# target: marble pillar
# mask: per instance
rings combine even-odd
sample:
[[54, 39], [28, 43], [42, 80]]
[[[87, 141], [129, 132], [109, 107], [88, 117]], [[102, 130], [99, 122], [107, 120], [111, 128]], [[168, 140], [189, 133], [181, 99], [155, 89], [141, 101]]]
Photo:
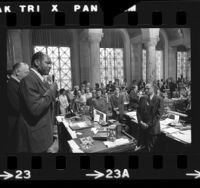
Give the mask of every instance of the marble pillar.
[[158, 38], [150, 38], [149, 40], [145, 42], [146, 52], [146, 79], [147, 83], [153, 83], [154, 80], [156, 80], [156, 45], [158, 41]]
[[90, 81], [90, 65], [89, 67], [90, 63], [90, 50], [89, 43], [85, 35], [85, 34], [80, 36], [80, 82], [82, 82], [86, 80], [86, 81]]
[[131, 51], [132, 57], [131, 55], [132, 59], [131, 61], [132, 65], [132, 80], [136, 80], [139, 81], [142, 77], [142, 42], [133, 43], [135, 42], [133, 42], [131, 46]]
[[168, 74], [168, 78], [171, 77], [175, 80], [176, 80], [177, 74], [177, 47], [174, 47], [170, 46], [169, 49], [169, 59]]
[[73, 41], [71, 45], [71, 60], [72, 64], [71, 62], [72, 74], [73, 86], [81, 84], [80, 83], [80, 74], [79, 59], [79, 45], [78, 47], [79, 43], [78, 40], [75, 36], [73, 39]]
[[100, 84], [100, 42], [102, 37], [102, 33], [100, 31], [99, 33], [95, 32], [93, 33], [89, 33], [88, 38], [89, 42], [90, 60], [89, 69], [90, 69], [89, 73], [90, 77], [90, 82], [92, 87], [94, 87], [96, 82]]

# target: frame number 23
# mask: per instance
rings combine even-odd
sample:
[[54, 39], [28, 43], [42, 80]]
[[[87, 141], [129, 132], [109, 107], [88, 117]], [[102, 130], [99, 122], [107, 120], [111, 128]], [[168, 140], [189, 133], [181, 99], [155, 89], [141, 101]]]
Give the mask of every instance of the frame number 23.
[[16, 176], [15, 174], [15, 179], [30, 179], [31, 177], [31, 171], [29, 170], [16, 170], [15, 172]]

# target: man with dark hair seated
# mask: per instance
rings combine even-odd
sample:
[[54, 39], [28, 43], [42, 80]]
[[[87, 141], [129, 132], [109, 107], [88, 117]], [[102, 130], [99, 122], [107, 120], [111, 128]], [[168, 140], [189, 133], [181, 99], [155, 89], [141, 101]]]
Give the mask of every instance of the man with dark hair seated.
[[101, 89], [97, 89], [96, 92], [96, 97], [93, 101], [93, 105], [92, 106], [96, 109], [105, 113], [108, 113], [108, 104], [105, 98], [101, 96], [103, 95], [102, 94]]

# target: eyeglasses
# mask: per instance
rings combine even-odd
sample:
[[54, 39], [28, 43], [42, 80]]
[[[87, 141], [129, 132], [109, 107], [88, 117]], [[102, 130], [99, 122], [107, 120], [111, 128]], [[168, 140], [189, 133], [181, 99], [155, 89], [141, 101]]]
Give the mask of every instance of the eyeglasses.
[[151, 88], [145, 88], [145, 90], [149, 90]]

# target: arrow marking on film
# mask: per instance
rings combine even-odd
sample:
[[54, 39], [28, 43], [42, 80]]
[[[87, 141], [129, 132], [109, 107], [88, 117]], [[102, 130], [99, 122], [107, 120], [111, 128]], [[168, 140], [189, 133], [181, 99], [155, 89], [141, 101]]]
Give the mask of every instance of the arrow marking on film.
[[6, 172], [8, 171], [3, 171], [4, 174], [0, 174], [0, 177], [3, 177], [4, 179], [5, 180], [9, 179], [13, 177], [13, 174]]
[[90, 176], [93, 177], [94, 175], [94, 179], [96, 179], [100, 178], [104, 176], [104, 174], [98, 171], [94, 170], [95, 173], [93, 174], [86, 174], [86, 176]]
[[196, 170], [193, 171], [196, 173], [186, 173], [186, 176], [194, 176], [195, 180], [196, 179], [200, 178], [200, 172]]

